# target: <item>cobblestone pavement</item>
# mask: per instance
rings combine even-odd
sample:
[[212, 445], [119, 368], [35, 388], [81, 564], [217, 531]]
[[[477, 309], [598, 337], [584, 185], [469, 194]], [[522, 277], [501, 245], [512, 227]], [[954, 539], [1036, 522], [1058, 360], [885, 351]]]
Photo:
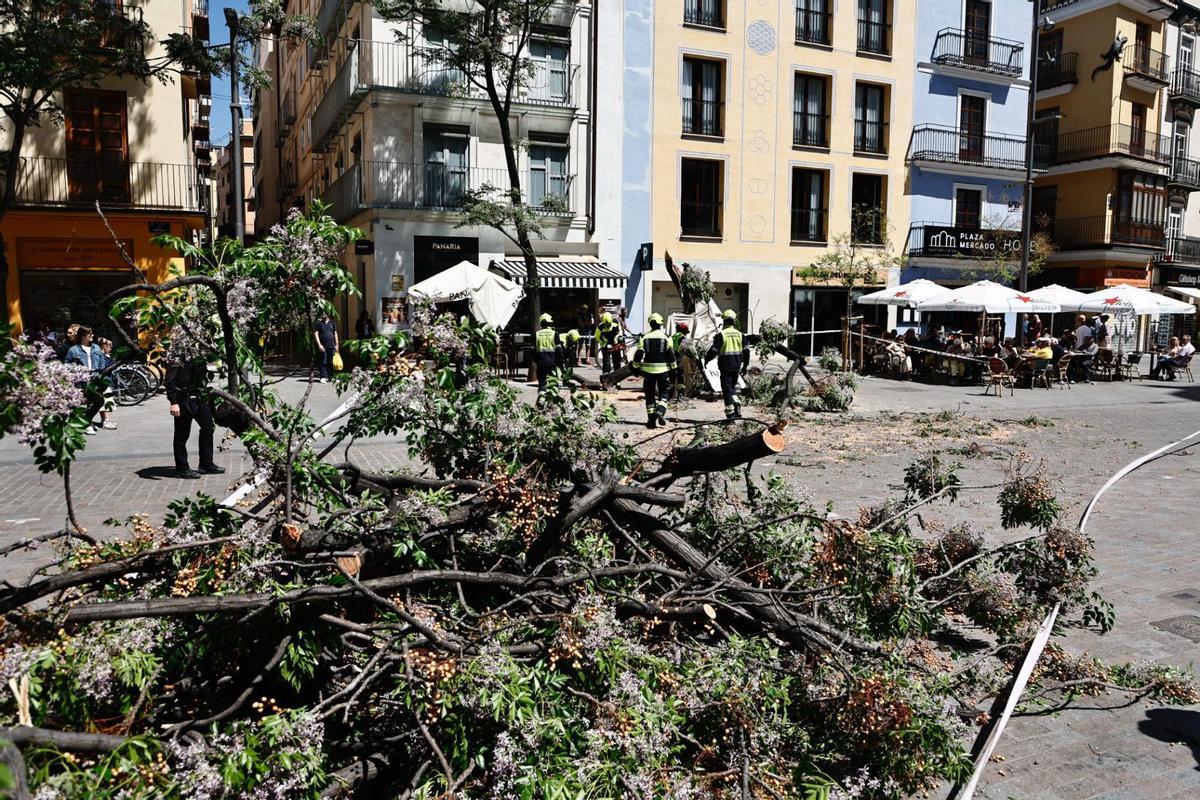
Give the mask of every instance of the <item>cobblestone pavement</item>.
[[[788, 448], [773, 464], [764, 465], [806, 488], [816, 502], [832, 501], [835, 514], [856, 515], [860, 506], [900, 493], [904, 469], [917, 455], [939, 450], [963, 464], [960, 475], [971, 485], [996, 484], [1016, 456], [1043, 459], [1060, 481], [1068, 519], [1077, 519], [1082, 506], [1111, 474], [1131, 460], [1200, 428], [1200, 384], [1142, 382], [1017, 391], [1014, 396], [984, 397], [979, 390], [866, 379], [849, 415], [811, 415], [787, 428]], [[1075, 631], [1060, 640], [1066, 649], [1120, 662], [1151, 659], [1184, 666], [1200, 661], [1200, 570], [1194, 554], [1200, 523], [1195, 507], [1200, 478], [1199, 446], [1152, 463], [1124, 479], [1102, 499], [1089, 525], [1100, 575], [1096, 588], [1116, 606], [1117, 625], [1106, 637]], [[1018, 716], [1008, 727], [978, 796], [987, 800], [1179, 799], [1200, 797], [1200, 709], [1132, 704], [1117, 696], [1098, 698], [1097, 708]], [[199, 491], [221, 498], [249, 463], [239, 443], [221, 451], [218, 460], [229, 473], [192, 482], [165, 476], [171, 467], [171, 421], [162, 396], [142, 406], [116, 412], [120, 430], [95, 435], [73, 472], [74, 494], [83, 523], [97, 533], [106, 517], [143, 511], [158, 519], [167, 501]], [[0, 442], [0, 545], [60, 526], [64, 515], [60, 480], [36, 473], [28, 453], [9, 440]], [[958, 504], [922, 511], [927, 526], [969, 520], [979, 529], [1000, 530], [993, 492], [967, 493]], [[629, 437], [649, 453], [668, 448], [673, 435], [654, 437], [640, 425], [645, 410], [631, 385], [609, 396], [622, 414]], [[403, 464], [404, 448], [396, 439], [356, 444], [352, 458], [373, 469]], [[720, 414], [719, 403], [692, 402], [676, 409], [677, 427], [713, 420]], [[314, 413], [327, 413], [339, 403], [330, 385], [311, 386]], [[4, 565], [8, 578], [26, 572], [45, 557], [34, 552]], [[280, 386], [285, 397], [296, 398], [309, 386], [290, 379]]]

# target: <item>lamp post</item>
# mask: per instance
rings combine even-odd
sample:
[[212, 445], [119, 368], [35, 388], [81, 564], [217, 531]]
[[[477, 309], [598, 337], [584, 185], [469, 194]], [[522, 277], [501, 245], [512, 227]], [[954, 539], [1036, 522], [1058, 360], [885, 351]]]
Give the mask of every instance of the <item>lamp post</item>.
[[240, 100], [238, 58], [238, 33], [239, 21], [237, 11], [226, 6], [224, 13], [229, 30], [231, 97], [230, 109], [231, 113], [231, 137], [230, 141], [232, 173], [231, 178], [233, 238], [240, 244], [244, 244], [244, 212], [245, 208], [243, 178], [243, 157], [241, 141], [242, 115]]
[[[1036, 117], [1036, 97], [1039, 65], [1040, 33], [1053, 31], [1054, 23], [1048, 18], [1039, 22], [1039, 5], [1042, 0], [1030, 0], [1032, 8], [1030, 82], [1027, 115], [1027, 130], [1022, 212], [1022, 238], [1021, 263], [1019, 277], [1019, 288], [1022, 293], [1028, 290], [1028, 277], [1032, 232], [1032, 198], [1034, 185], [1033, 170], [1035, 148], [1034, 137], [1034, 128]], [[1017, 320], [1017, 338], [1024, 343], [1024, 314], [1019, 314]]]

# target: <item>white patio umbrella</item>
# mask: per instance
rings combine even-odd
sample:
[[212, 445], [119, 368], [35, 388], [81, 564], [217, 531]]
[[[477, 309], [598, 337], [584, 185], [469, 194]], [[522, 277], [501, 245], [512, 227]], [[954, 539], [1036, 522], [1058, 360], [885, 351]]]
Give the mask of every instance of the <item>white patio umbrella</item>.
[[409, 297], [425, 299], [435, 302], [446, 302], [468, 300], [472, 314], [476, 319], [498, 328], [504, 327], [512, 317], [524, 292], [518, 284], [467, 261], [463, 261], [412, 286], [408, 291]]
[[938, 311], [988, 313], [1055, 313], [1062, 309], [1058, 303], [1037, 299], [1032, 296], [987, 280], [981, 280], [970, 285], [947, 291], [923, 301], [915, 307], [919, 312]]
[[1086, 295], [1084, 300], [1078, 305], [1078, 310], [1086, 312], [1131, 313], [1135, 315], [1180, 314], [1193, 314], [1197, 312], [1196, 306], [1140, 288], [1121, 284]]
[[947, 288], [927, 279], [917, 279], [907, 283], [898, 285], [864, 295], [858, 298], [856, 302], [869, 305], [886, 305], [913, 308], [922, 301], [946, 292]]
[[1059, 304], [1063, 310], [1069, 310], [1077, 308], [1086, 298], [1086, 294], [1057, 284], [1052, 284], [1027, 293], [1033, 298]]

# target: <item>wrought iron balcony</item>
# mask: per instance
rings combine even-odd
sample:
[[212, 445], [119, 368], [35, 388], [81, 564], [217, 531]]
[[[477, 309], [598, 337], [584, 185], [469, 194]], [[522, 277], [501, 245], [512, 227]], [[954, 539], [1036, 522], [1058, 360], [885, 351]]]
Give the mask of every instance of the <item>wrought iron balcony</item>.
[[1043, 91], [1061, 86], [1074, 84], [1078, 83], [1077, 72], [1078, 52], [1066, 51], [1052, 57], [1043, 53], [1039, 58], [1038, 64], [1037, 89]]
[[860, 120], [855, 120], [854, 139], [854, 151], [859, 153], [882, 154], [887, 154], [887, 132], [888, 124], [884, 122], [875, 122]]
[[[509, 185], [508, 171], [501, 168], [456, 167], [442, 163], [408, 163], [377, 161], [368, 161], [354, 164], [325, 190], [320, 200], [330, 206], [333, 218], [343, 221], [366, 209], [456, 210], [467, 192], [481, 190], [488, 186], [506, 190]], [[566, 204], [564, 213], [571, 214], [571, 190], [575, 176], [549, 173], [527, 173], [523, 189], [532, 208], [549, 213], [560, 213], [559, 205]], [[559, 197], [563, 203], [546, 203], [547, 196]]]
[[1180, 156], [1172, 158], [1171, 169], [1168, 183], [1191, 191], [1200, 191], [1200, 161]]
[[793, 145], [803, 147], [829, 147], [829, 142], [828, 132], [829, 128], [829, 115], [823, 113], [793, 112]]
[[822, 243], [827, 241], [827, 221], [828, 213], [827, 209], [815, 209], [791, 208], [791, 225], [790, 238], [793, 243], [814, 242]]
[[1023, 44], [1017, 41], [976, 35], [971, 32], [959, 29], [945, 28], [938, 32], [934, 46], [932, 60], [935, 64], [958, 67], [1016, 78], [1021, 75], [1023, 68]]
[[682, 98], [682, 132], [687, 135], [719, 137], [723, 135], [723, 102], [715, 100], [698, 100], [690, 98]]
[[[428, 53], [415, 49], [406, 43], [350, 39], [346, 57], [312, 117], [312, 139], [315, 150], [324, 150], [333, 136], [369, 91], [387, 91], [486, 100], [486, 92], [471, 82], [463, 72]], [[537, 61], [514, 97], [516, 103], [562, 109], [573, 109], [576, 96], [575, 87], [578, 65], [566, 62]]]
[[890, 24], [883, 22], [875, 22], [859, 19], [857, 23], [857, 52], [881, 55], [890, 55]]
[[815, 11], [801, 8], [797, 5], [796, 11], [795, 42], [801, 43], [827, 45], [831, 45], [832, 15], [830, 11]]
[[[914, 128], [908, 151], [908, 162], [929, 162], [959, 164], [1002, 170], [1020, 171], [1025, 169], [1026, 147], [1026, 138], [1004, 135], [975, 133], [951, 127], [927, 124]], [[1045, 169], [1048, 155], [1044, 146], [1034, 144], [1034, 169]]]
[[1177, 68], [1173, 73], [1169, 91], [1169, 100], [1173, 102], [1181, 102], [1196, 107], [1200, 107], [1200, 73], [1186, 68]]
[[704, 27], [724, 29], [723, 4], [722, 0], [685, 0], [684, 9], [684, 23], [691, 25], [696, 25]]
[[296, 109], [295, 94], [293, 90], [289, 89], [282, 98], [279, 110], [279, 137], [281, 141], [285, 135], [290, 132], [296, 121], [297, 116]]
[[1021, 246], [1021, 231], [1017, 229], [1003, 229], [963, 227], [947, 223], [918, 222], [910, 226], [905, 251], [910, 258], [924, 258], [994, 260], [1010, 260], [1019, 257]]
[[1164, 53], [1140, 44], [1134, 44], [1127, 49], [1122, 56], [1121, 62], [1126, 76], [1140, 78], [1155, 84], [1167, 85], [1168, 81], [1168, 56]]
[[1200, 238], [1181, 236], [1171, 236], [1166, 240], [1165, 249], [1156, 260], [1163, 262], [1168, 262], [1194, 264], [1200, 264]]
[[1051, 154], [1051, 164], [1062, 164], [1112, 156], [1124, 156], [1166, 165], [1170, 163], [1171, 144], [1169, 137], [1158, 135], [1128, 124], [1120, 123], [1059, 134]]
[[1110, 218], [1106, 215], [1049, 220], [1037, 226], [1050, 237], [1060, 250], [1081, 250], [1105, 248], [1116, 246], [1132, 246], [1158, 248], [1164, 247], [1166, 239], [1165, 226], [1162, 221], [1146, 220], [1126, 215], [1114, 215]]
[[16, 181], [14, 199], [17, 206], [93, 207], [97, 200], [105, 207], [206, 212], [208, 207], [207, 198], [195, 167], [187, 164], [169, 164], [149, 162], [120, 162], [113, 164], [88, 163], [60, 158], [22, 157]]
[[703, 202], [683, 201], [680, 206], [681, 235], [688, 236], [710, 238], [716, 238], [722, 235], [723, 204], [719, 201]]

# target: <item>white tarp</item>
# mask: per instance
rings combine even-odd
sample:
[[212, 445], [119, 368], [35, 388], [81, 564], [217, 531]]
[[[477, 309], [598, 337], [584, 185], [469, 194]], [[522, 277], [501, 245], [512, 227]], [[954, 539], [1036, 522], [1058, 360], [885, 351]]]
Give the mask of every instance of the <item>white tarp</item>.
[[1056, 313], [1062, 309], [1059, 304], [1037, 299], [1032, 296], [987, 280], [981, 280], [969, 285], [945, 292], [922, 302], [916, 306], [918, 311], [983, 312], [995, 314], [1004, 313]]
[[1027, 293], [1033, 298], [1059, 304], [1063, 310], [1069, 311], [1078, 307], [1086, 298], [1086, 294], [1057, 284], [1052, 284]]
[[[714, 336], [722, 328], [722, 310], [715, 301], [709, 300], [707, 304], [697, 303], [693, 314], [675, 313], [669, 315], [667, 331], [672, 332], [678, 322], [685, 322], [689, 327], [689, 334], [686, 340], [695, 339], [707, 350]], [[714, 360], [704, 367], [703, 371], [710, 388], [716, 392], [720, 392], [720, 381], [716, 361]], [[744, 382], [739, 377], [739, 386], [744, 386]]]
[[856, 303], [871, 305], [888, 305], [914, 309], [920, 302], [948, 292], [948, 288], [926, 279], [917, 279], [910, 282], [867, 294], [857, 298]]
[[476, 319], [498, 329], [504, 327], [511, 319], [523, 295], [521, 287], [512, 281], [488, 271], [468, 261], [464, 261], [412, 286], [408, 291], [409, 297], [429, 300], [436, 303], [468, 300], [472, 314]]
[[1131, 313], [1135, 315], [1185, 314], [1195, 314], [1198, 308], [1192, 304], [1170, 298], [1141, 288], [1120, 284], [1088, 295], [1078, 308], [1085, 312]]

